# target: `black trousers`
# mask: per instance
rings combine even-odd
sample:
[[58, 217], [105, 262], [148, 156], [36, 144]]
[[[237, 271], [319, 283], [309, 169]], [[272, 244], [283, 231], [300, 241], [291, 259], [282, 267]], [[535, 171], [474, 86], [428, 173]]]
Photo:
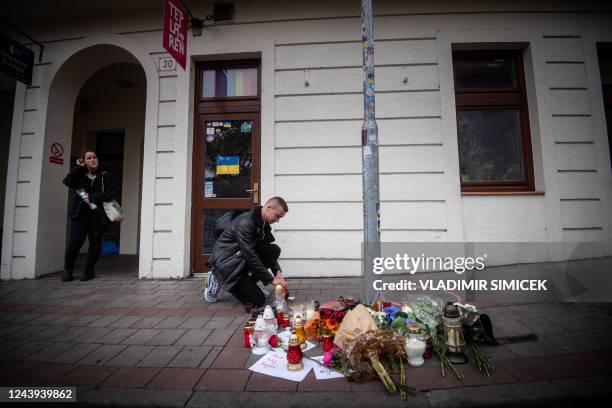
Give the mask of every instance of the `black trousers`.
[[[250, 274], [248, 269], [243, 270], [243, 277], [228, 291], [241, 302], [245, 304], [249, 303], [255, 307], [258, 307], [264, 304], [266, 299], [265, 296], [257, 284], [258, 279], [254, 274]], [[274, 244], [269, 244], [255, 251], [265, 267], [271, 269], [274, 274], [278, 271], [273, 270], [275, 265], [279, 258], [281, 251], [280, 247]]]
[[81, 208], [78, 217], [70, 220], [69, 237], [65, 253], [65, 261], [64, 265], [65, 271], [72, 272], [74, 269], [75, 261], [84, 242], [86, 237], [89, 239], [89, 246], [86, 264], [83, 275], [94, 276], [94, 268], [101, 251], [103, 235], [106, 225], [102, 224], [98, 210], [93, 210]]

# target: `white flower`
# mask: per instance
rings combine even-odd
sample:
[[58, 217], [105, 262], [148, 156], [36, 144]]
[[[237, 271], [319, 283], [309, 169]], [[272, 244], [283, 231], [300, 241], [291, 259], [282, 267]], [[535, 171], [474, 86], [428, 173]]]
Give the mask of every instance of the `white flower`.
[[466, 312], [470, 312], [477, 313], [477, 309], [474, 305], [468, 304], [461, 304], [457, 302], [458, 303], [454, 303], [455, 306], [459, 307], [465, 311]]

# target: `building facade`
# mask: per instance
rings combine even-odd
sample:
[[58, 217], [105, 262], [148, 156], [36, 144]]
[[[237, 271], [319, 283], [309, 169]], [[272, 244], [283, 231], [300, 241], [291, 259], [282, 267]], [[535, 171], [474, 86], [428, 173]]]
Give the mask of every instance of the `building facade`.
[[[95, 147], [121, 187], [120, 199], [128, 217], [108, 234], [116, 239], [122, 254], [138, 254], [140, 278], [181, 278], [202, 270], [214, 239], [214, 221], [229, 209], [246, 209], [274, 195], [285, 197], [291, 210], [275, 228], [275, 236], [283, 250], [281, 263], [288, 276], [337, 276], [360, 275], [362, 230], [361, 127], [363, 121], [361, 16], [360, 1], [320, 1], [237, 0], [230, 20], [205, 24], [201, 36], [187, 35], [188, 67], [166, 70], [169, 55], [162, 46], [163, 11], [159, 2], [137, 1], [126, 5], [104, 0], [88, 9], [26, 11], [27, 1], [8, 12], [17, 26], [45, 45], [41, 61], [36, 57], [32, 86], [16, 83], [7, 157], [1, 279], [33, 278], [63, 269], [68, 192], [61, 182], [77, 154], [85, 146]], [[556, 248], [533, 261], [557, 261], [577, 257], [612, 256], [612, 178], [608, 129], [610, 69], [609, 47], [612, 43], [612, 8], [593, 2], [411, 2], [374, 0], [376, 110], [380, 141], [381, 239], [388, 242], [517, 242], [549, 243]], [[213, 2], [187, 1], [191, 13], [201, 18], [215, 13]], [[63, 165], [50, 161], [52, 145], [63, 147]], [[596, 243], [588, 253], [575, 253], [577, 244]], [[518, 261], [510, 255], [500, 263]]]

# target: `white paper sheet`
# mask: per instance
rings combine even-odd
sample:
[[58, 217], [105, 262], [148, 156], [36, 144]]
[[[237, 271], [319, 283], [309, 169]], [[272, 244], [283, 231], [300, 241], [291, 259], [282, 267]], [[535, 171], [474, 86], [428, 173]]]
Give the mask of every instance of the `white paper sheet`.
[[[286, 330], [277, 334], [278, 338], [283, 342], [283, 346], [286, 350], [287, 349], [291, 332]], [[304, 352], [316, 347], [316, 345], [308, 341], [306, 341], [306, 348], [302, 350]]]
[[323, 359], [324, 356], [316, 356], [311, 358], [317, 361], [322, 364], [315, 364], [313, 367], [314, 373], [315, 371], [315, 376], [317, 380], [321, 380], [337, 378], [343, 378], [344, 375], [336, 371], [330, 369], [322, 365]]
[[314, 362], [303, 358], [304, 370], [297, 372], [289, 371], [287, 368], [287, 364], [286, 353], [283, 351], [270, 351], [249, 368], [252, 371], [263, 374], [298, 382], [301, 382], [307, 375], [311, 368], [312, 368], [318, 364]]

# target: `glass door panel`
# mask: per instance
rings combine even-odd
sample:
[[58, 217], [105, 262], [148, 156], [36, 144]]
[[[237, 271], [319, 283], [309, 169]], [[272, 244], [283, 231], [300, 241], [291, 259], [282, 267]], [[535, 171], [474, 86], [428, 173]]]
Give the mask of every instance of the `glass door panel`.
[[247, 198], [251, 196], [252, 176], [252, 138], [253, 120], [219, 120], [219, 121], [206, 121], [204, 184], [204, 198]]
[[194, 272], [202, 272], [208, 270], [207, 264], [216, 240], [232, 217], [259, 204], [260, 164], [260, 141], [259, 114], [249, 113], [234, 114], [199, 114], [195, 149], [194, 192], [193, 200], [194, 210]]

